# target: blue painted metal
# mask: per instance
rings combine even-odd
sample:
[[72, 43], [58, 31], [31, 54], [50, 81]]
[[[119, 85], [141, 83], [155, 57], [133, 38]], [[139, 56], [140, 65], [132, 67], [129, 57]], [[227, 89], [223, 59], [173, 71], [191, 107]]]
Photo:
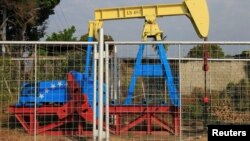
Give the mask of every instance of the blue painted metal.
[[[89, 77], [89, 70], [91, 66], [91, 59], [92, 47], [93, 49], [92, 45], [89, 44], [87, 47], [86, 61], [85, 64], [85, 73], [84, 71], [85, 78]], [[91, 42], [95, 39], [93, 37], [88, 37], [88, 42]]]
[[[39, 104], [48, 103], [65, 103], [69, 98], [67, 91], [67, 82], [64, 80], [53, 80], [51, 81], [41, 81], [37, 83], [37, 99], [36, 99], [38, 106]], [[21, 90], [21, 94], [19, 100], [19, 104], [27, 105], [32, 104], [34, 104], [35, 98], [35, 83], [23, 83]]]
[[136, 81], [137, 77], [144, 77], [142, 76], [149, 77], [157, 77], [164, 76], [166, 80], [168, 88], [170, 99], [171, 104], [175, 106], [180, 106], [179, 98], [179, 94], [174, 83], [174, 79], [171, 70], [170, 65], [169, 65], [163, 44], [159, 44], [155, 47], [157, 48], [157, 52], [160, 58], [160, 63], [162, 64], [142, 64], [143, 52], [145, 47], [144, 45], [140, 45], [139, 50], [137, 54], [136, 62], [130, 83], [128, 93], [128, 95], [125, 101], [125, 105], [129, 105], [132, 104], [132, 97], [135, 89]]
[[[85, 75], [79, 72], [73, 71], [71, 71], [71, 73], [74, 77], [77, 82], [81, 87], [82, 89], [82, 93], [86, 94], [88, 98], [88, 101], [91, 107], [93, 107], [93, 95], [94, 85], [93, 87], [94, 82], [92, 78], [88, 77], [89, 78], [85, 78]], [[103, 91], [104, 101], [104, 105], [105, 103], [105, 98], [106, 94], [105, 89], [106, 91], [106, 85], [104, 85], [103, 87], [104, 93]], [[96, 95], [97, 93], [96, 100], [97, 102], [98, 100], [98, 88], [97, 86], [96, 91]], [[97, 80], [97, 82], [96, 82], [98, 87], [98, 82]]]
[[[70, 97], [69, 96], [67, 86], [67, 81], [65, 80], [52, 80], [50, 81], [43, 81], [37, 82], [37, 97], [36, 101], [38, 106], [39, 105], [48, 104], [48, 103], [53, 104], [57, 103], [64, 104], [68, 102]], [[85, 71], [84, 73], [73, 71], [69, 72], [72, 74], [79, 85], [82, 88], [81, 93], [87, 95], [88, 101], [91, 107], [93, 107], [93, 91], [94, 93], [93, 84], [94, 86], [93, 78], [93, 74], [94, 66], [92, 65], [94, 60], [92, 58], [92, 45], [88, 45], [87, 48]], [[30, 105], [34, 105], [35, 101], [35, 83], [23, 83], [23, 85], [21, 89], [20, 98], [18, 103], [17, 106], [24, 105], [28, 106]], [[103, 86], [104, 94], [104, 105], [105, 103], [105, 85]], [[89, 42], [93, 41], [93, 37], [89, 37], [88, 40]], [[97, 100], [98, 98], [98, 87], [97, 89]], [[92, 68], [90, 73], [90, 70], [91, 66]], [[98, 81], [97, 84], [98, 86]]]
[[164, 44], [158, 44], [157, 47], [157, 52], [160, 58], [160, 60], [163, 65], [164, 70], [167, 82], [168, 89], [171, 103], [172, 105], [177, 106], [179, 107], [180, 105], [179, 94], [174, 83], [174, 77], [173, 77], [169, 63], [167, 59], [167, 55], [165, 51], [165, 49], [163, 45]]
[[139, 68], [136, 72], [135, 70], [135, 75], [138, 76], [142, 76], [153, 77], [157, 77], [164, 76], [163, 67], [160, 63], [159, 65], [157, 64], [153, 64], [155, 65], [149, 64], [142, 64], [144, 65], [139, 65], [138, 68]]
[[140, 65], [142, 60], [144, 48], [145, 48], [145, 44], [144, 46], [143, 44], [139, 46], [139, 50], [137, 54], [136, 62], [134, 70], [130, 83], [127, 97], [125, 101], [125, 105], [129, 105], [132, 104], [132, 97], [134, 92], [135, 84], [136, 86], [137, 75], [136, 75], [138, 70], [140, 69]]

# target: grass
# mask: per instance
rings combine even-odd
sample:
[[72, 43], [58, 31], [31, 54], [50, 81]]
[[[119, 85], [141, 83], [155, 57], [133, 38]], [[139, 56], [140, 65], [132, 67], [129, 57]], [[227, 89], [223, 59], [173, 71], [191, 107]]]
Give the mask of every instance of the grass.
[[[34, 141], [34, 136], [29, 135], [23, 131], [19, 129], [12, 130], [2, 129], [0, 131], [0, 141]], [[51, 136], [41, 135], [37, 135], [37, 141], [45, 141], [43, 140], [50, 141], [73, 141], [70, 138], [62, 136]]]
[[[179, 136], [163, 136], [151, 135], [153, 136], [145, 135], [131, 135], [133, 136], [125, 135], [115, 135], [117, 136], [111, 135], [110, 140], [111, 141], [162, 141], [167, 139], [169, 141], [175, 141], [179, 140]], [[22, 129], [9, 130], [5, 129], [2, 128], [0, 131], [0, 141], [34, 141], [34, 136], [28, 134]], [[37, 135], [36, 140], [39, 141], [45, 141], [43, 140], [50, 141], [90, 141], [93, 139], [89, 138], [76, 136], [57, 136], [41, 135]]]

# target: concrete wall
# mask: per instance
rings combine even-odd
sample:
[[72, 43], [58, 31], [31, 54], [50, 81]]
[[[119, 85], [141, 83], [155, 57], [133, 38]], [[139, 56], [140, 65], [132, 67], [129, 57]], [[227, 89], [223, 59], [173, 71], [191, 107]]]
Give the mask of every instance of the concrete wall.
[[[216, 90], [220, 91], [226, 88], [227, 84], [230, 82], [237, 83], [242, 79], [246, 79], [247, 75], [245, 69], [247, 62], [243, 61], [210, 61], [209, 64], [209, 69], [207, 73], [207, 88], [209, 89]], [[181, 93], [184, 94], [191, 94], [192, 90], [197, 87], [199, 88], [203, 88], [204, 90], [204, 71], [202, 70], [203, 62], [204, 61], [185, 61], [187, 62], [182, 61], [180, 65], [181, 77]]]
[[[207, 89], [210, 90], [208, 89], [219, 91], [223, 91], [230, 82], [234, 83], [238, 83], [239, 81], [243, 79], [247, 79], [246, 66], [247, 66], [249, 62], [240, 60], [234, 61], [224, 61], [218, 60], [220, 61], [209, 61], [208, 66], [209, 64], [209, 69], [207, 73]], [[187, 95], [191, 94], [194, 88], [199, 88], [204, 89], [204, 80], [205, 82], [204, 72], [202, 68], [203, 66], [203, 60], [198, 61], [196, 60], [183, 61], [182, 59], [179, 67], [179, 61], [177, 60], [173, 60], [169, 60], [171, 67], [171, 69], [173, 74], [177, 79], [174, 80], [178, 80], [179, 72], [179, 68], [180, 66], [181, 80], [181, 93], [183, 94], [187, 94]], [[126, 75], [126, 80], [130, 80], [133, 70], [132, 66], [134, 66], [136, 60], [132, 59], [122, 59], [123, 61], [121, 73], [124, 74], [120, 77], [125, 77]], [[153, 63], [156, 62], [154, 59], [152, 59], [147, 62]], [[129, 74], [125, 72], [130, 72]], [[150, 84], [153, 85], [155, 84]]]

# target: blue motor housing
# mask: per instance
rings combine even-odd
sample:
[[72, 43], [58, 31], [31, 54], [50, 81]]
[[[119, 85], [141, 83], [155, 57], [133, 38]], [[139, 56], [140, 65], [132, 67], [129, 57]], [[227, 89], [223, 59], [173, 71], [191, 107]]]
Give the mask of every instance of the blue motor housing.
[[[50, 81], [43, 81], [37, 82], [37, 88], [36, 103], [40, 105], [46, 103], [46, 104], [51, 103], [59, 104], [60, 103], [66, 103], [69, 99], [69, 98], [67, 90], [67, 84], [66, 80], [52, 80]], [[19, 100], [19, 104], [26, 105], [34, 104], [35, 102], [35, 83], [23, 83]]]
[[[70, 98], [67, 87], [67, 81], [65, 80], [52, 80], [50, 81], [43, 81], [37, 82], [37, 91], [36, 102], [35, 99], [35, 83], [23, 83], [21, 90], [19, 101], [20, 102], [16, 105], [24, 105], [28, 106], [29, 105], [33, 105], [36, 103], [38, 104], [36, 105], [53, 104], [63, 104], [67, 103], [70, 99]], [[81, 88], [81, 93], [87, 95], [88, 101], [91, 107], [93, 107], [93, 98], [94, 88], [93, 83], [94, 85], [93, 79], [90, 77], [85, 77], [82, 73], [74, 71], [69, 72], [73, 75], [78, 84], [82, 89]], [[104, 97], [104, 104], [105, 102], [105, 84], [104, 86], [103, 91]], [[98, 87], [96, 91], [97, 95], [97, 99], [98, 97]]]

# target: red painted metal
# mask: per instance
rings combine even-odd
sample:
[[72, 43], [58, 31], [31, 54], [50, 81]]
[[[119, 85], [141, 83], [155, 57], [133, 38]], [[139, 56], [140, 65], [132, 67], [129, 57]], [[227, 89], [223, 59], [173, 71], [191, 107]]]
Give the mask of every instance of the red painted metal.
[[208, 97], [204, 97], [203, 100], [204, 103], [207, 104], [209, 103], [209, 98]]
[[[175, 107], [171, 106], [157, 106], [137, 105], [126, 106], [124, 105], [111, 105], [109, 108], [110, 113], [111, 117], [113, 114], [116, 118], [115, 119], [115, 126], [112, 132], [115, 132], [115, 134], [132, 133], [136, 133], [140, 131], [129, 130], [135, 127], [140, 126], [141, 123], [144, 122], [147, 124], [143, 126], [144, 128], [141, 132], [145, 132], [145, 134], [150, 134], [163, 131], [166, 133], [178, 135], [180, 130], [179, 125], [180, 121], [179, 116], [179, 109]], [[173, 118], [173, 123], [169, 124], [165, 121], [159, 118], [160, 115], [169, 116], [166, 118]], [[121, 121], [122, 117], [124, 119], [129, 117], [133, 119], [128, 122], [130, 123], [122, 123]], [[159, 131], [155, 131], [151, 128], [157, 125], [154, 125], [157, 124], [159, 128], [164, 130]], [[137, 116], [137, 118], [134, 117]]]
[[172, 113], [173, 110], [174, 112], [175, 107], [171, 106], [164, 106], [166, 105], [162, 106], [158, 105], [154, 106], [142, 105], [128, 105], [130, 106], [122, 105], [110, 105], [109, 110], [110, 114], [116, 114], [114, 113], [125, 114], [142, 113], [142, 112], [145, 113], [163, 114], [167, 114]]
[[[36, 111], [37, 117], [37, 121], [34, 121], [34, 107], [23, 107], [9, 106], [9, 112], [15, 115], [15, 116], [29, 134], [34, 134], [34, 124], [36, 124], [37, 130], [36, 134], [63, 135], [86, 135], [84, 136], [92, 135], [92, 125], [88, 125], [93, 123], [93, 112], [88, 102], [87, 98], [85, 94], [81, 94], [81, 88], [74, 79], [73, 75], [69, 73], [67, 81], [68, 81], [68, 89], [70, 96], [70, 101], [62, 106], [48, 105], [40, 106], [42, 107], [37, 106]], [[115, 134], [124, 134], [128, 133], [143, 134], [149, 134], [153, 135], [160, 134], [164, 133], [164, 135], [169, 134], [179, 135], [180, 127], [179, 129], [180, 123], [179, 108], [171, 106], [160, 106], [156, 105], [151, 106], [145, 105], [133, 105], [129, 106], [121, 105], [110, 105], [109, 109], [110, 115], [114, 120], [114, 125], [110, 125], [110, 133]], [[44, 122], [44, 118], [48, 116], [57, 118], [52, 121], [48, 121]], [[164, 119], [159, 117], [171, 118], [173, 122], [168, 123]], [[74, 129], [70, 128], [66, 128], [66, 125], [76, 125]], [[154, 128], [152, 128], [158, 126], [158, 130]]]
[[151, 134], [151, 117], [149, 113], [147, 113], [147, 134]]

